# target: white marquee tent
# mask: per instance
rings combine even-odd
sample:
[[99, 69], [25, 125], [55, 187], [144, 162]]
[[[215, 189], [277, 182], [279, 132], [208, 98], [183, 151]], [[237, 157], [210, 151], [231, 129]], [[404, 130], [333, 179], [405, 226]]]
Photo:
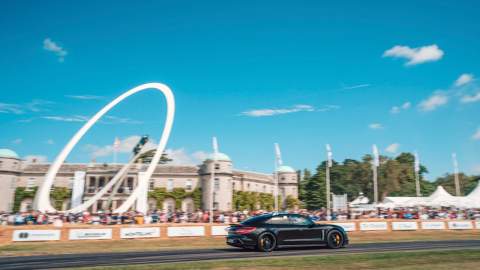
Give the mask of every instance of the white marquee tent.
[[410, 207], [424, 206], [429, 207], [445, 207], [468, 208], [480, 208], [480, 181], [476, 188], [466, 196], [459, 197], [453, 196], [446, 191], [442, 186], [438, 186], [436, 190], [430, 196], [426, 197], [385, 197], [384, 201], [376, 206], [383, 208]]

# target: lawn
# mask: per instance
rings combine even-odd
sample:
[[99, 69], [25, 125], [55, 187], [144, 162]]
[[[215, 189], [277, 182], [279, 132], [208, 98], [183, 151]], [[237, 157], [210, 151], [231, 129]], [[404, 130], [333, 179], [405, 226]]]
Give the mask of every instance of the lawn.
[[[55, 242], [43, 243], [45, 242], [16, 243], [0, 246], [0, 256], [20, 256], [37, 255], [60, 254], [85, 253], [114, 252], [149, 251], [179, 249], [212, 248], [217, 248], [226, 247], [224, 237], [206, 237], [204, 238], [182, 238], [170, 239], [120, 240], [74, 241], [76, 242]], [[475, 239], [480, 239], [480, 231], [468, 230], [470, 231], [415, 231], [407, 232], [403, 231], [395, 232], [355, 232], [350, 234], [351, 243], [385, 242], [404, 241], [439, 240], [452, 240]]]
[[337, 255], [293, 257], [262, 258], [246, 260], [233, 260], [202, 262], [188, 263], [160, 264], [125, 266], [82, 268], [77, 268], [84, 270], [90, 269], [95, 270], [105, 269], [106, 270], [116, 269], [131, 270], [145, 270], [149, 269], [168, 270], [177, 270], [198, 269], [221, 270], [243, 269], [247, 270], [287, 270], [310, 269], [386, 269], [404, 270], [407, 269], [438, 270], [467, 269], [480, 269], [480, 252], [477, 250], [463, 250], [461, 251], [431, 251], [409, 252], [393, 252], [351, 255]]

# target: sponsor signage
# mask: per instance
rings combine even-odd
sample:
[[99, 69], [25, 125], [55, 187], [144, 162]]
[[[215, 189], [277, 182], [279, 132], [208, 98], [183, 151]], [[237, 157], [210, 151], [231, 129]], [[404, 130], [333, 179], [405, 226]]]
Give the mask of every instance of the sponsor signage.
[[449, 222], [448, 223], [449, 229], [456, 230], [463, 230], [474, 229], [473, 226], [472, 222], [468, 221], [451, 221]]
[[388, 229], [387, 224], [387, 222], [361, 222], [360, 225], [360, 230], [365, 231], [371, 231], [382, 230], [386, 230]]
[[12, 240], [16, 242], [29, 241], [56, 241], [60, 240], [61, 231], [59, 230], [14, 230]]
[[417, 222], [392, 222], [392, 230], [417, 230], [418, 228]]
[[160, 237], [160, 228], [158, 227], [152, 227], [146, 228], [141, 227], [137, 228], [122, 228], [120, 231], [120, 237], [123, 239], [144, 238], [153, 238]]
[[72, 229], [70, 230], [69, 231], [69, 239], [72, 240], [99, 240], [112, 239], [112, 229]]
[[480, 221], [476, 221], [476, 229], [480, 229]]
[[214, 236], [223, 236], [228, 234], [227, 230], [229, 226], [212, 226], [211, 229], [211, 235]]
[[356, 229], [356, 224], [352, 222], [350, 223], [334, 223], [334, 225], [336, 225], [340, 226], [346, 231], [355, 231]]
[[437, 221], [432, 221], [430, 222], [422, 222], [421, 225], [423, 230], [444, 230], [445, 228], [445, 224], [446, 223]]
[[203, 226], [191, 226], [187, 227], [168, 227], [167, 233], [169, 237], [177, 237], [196, 236], [204, 236], [205, 234], [205, 230]]

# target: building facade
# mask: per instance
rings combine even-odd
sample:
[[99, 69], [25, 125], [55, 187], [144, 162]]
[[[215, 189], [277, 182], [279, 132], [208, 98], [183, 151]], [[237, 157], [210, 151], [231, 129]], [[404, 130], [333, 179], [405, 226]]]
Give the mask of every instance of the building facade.
[[[287, 165], [279, 167], [276, 174], [267, 174], [234, 169], [232, 160], [226, 155], [218, 152], [215, 156], [212, 155], [198, 166], [167, 165], [158, 165], [149, 182], [149, 191], [162, 190], [166, 193], [181, 190], [187, 195], [201, 190], [201, 209], [208, 210], [212, 204], [214, 210], [225, 211], [235, 210], [233, 203], [233, 196], [236, 191], [244, 191], [261, 193], [274, 194], [276, 176], [278, 179], [279, 185], [280, 207], [285, 207], [285, 200], [289, 197], [298, 198], [298, 180], [296, 171]], [[27, 211], [31, 209], [33, 201], [32, 196], [16, 199], [15, 192], [19, 190], [34, 192], [37, 187], [41, 185], [50, 164], [22, 161], [14, 151], [6, 149], [0, 149], [0, 211], [10, 212], [14, 210]], [[58, 205], [57, 210], [65, 210], [71, 208], [73, 201], [86, 201], [107, 184], [124, 164], [100, 164], [96, 163], [84, 164], [67, 163], [62, 166], [55, 179], [54, 188], [61, 188], [68, 191], [81, 182], [82, 198], [64, 198], [60, 204], [56, 203], [51, 205]], [[92, 213], [101, 210], [114, 209], [127, 199], [137, 185], [139, 173], [146, 171], [147, 164], [134, 164], [124, 179], [118, 187], [109, 191], [103, 198], [89, 208]], [[153, 197], [149, 197], [148, 202], [150, 211], [154, 209], [169, 211], [179, 210], [189, 212], [197, 211], [193, 196], [184, 196], [179, 203], [173, 197], [166, 196], [160, 203]], [[215, 174], [212, 179], [212, 170]], [[212, 187], [214, 190], [212, 199]]]

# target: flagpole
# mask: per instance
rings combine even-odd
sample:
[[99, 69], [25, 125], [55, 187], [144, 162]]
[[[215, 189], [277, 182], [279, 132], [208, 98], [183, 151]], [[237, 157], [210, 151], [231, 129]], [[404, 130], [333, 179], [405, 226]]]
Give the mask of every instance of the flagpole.
[[281, 156], [280, 145], [277, 143], [274, 144], [275, 152], [275, 159], [274, 170], [275, 168], [274, 176], [275, 188], [274, 195], [275, 211], [278, 212], [279, 210], [279, 202], [278, 198], [279, 194], [279, 182], [278, 167], [282, 165], [283, 163]]
[[415, 151], [415, 158], [414, 165], [415, 177], [416, 191], [416, 195], [417, 197], [421, 197], [420, 180], [420, 174], [419, 176], [420, 168], [420, 162], [417, 151]]
[[214, 218], [213, 215], [214, 201], [215, 197], [215, 193], [214, 189], [215, 185], [215, 165], [217, 161], [218, 145], [216, 137], [213, 137], [212, 139], [213, 155], [211, 169], [211, 179], [210, 184], [211, 194], [209, 217], [209, 222], [212, 223]]
[[452, 158], [454, 169], [454, 174], [455, 190], [456, 196], [461, 196], [460, 186], [459, 173], [459, 168], [458, 164], [457, 157], [456, 153], [452, 153]]
[[329, 144], [326, 145], [327, 155], [326, 174], [326, 201], [327, 213], [327, 217], [330, 217], [331, 215], [331, 199], [330, 192], [331, 194], [330, 179], [330, 168], [332, 165], [332, 154], [331, 149]]
[[378, 180], [377, 169], [379, 165], [379, 155], [377, 146], [375, 144], [371, 147], [373, 148], [374, 159], [372, 164], [373, 174], [373, 182], [374, 188], [373, 186], [374, 192], [374, 203], [377, 204], [378, 204]]

